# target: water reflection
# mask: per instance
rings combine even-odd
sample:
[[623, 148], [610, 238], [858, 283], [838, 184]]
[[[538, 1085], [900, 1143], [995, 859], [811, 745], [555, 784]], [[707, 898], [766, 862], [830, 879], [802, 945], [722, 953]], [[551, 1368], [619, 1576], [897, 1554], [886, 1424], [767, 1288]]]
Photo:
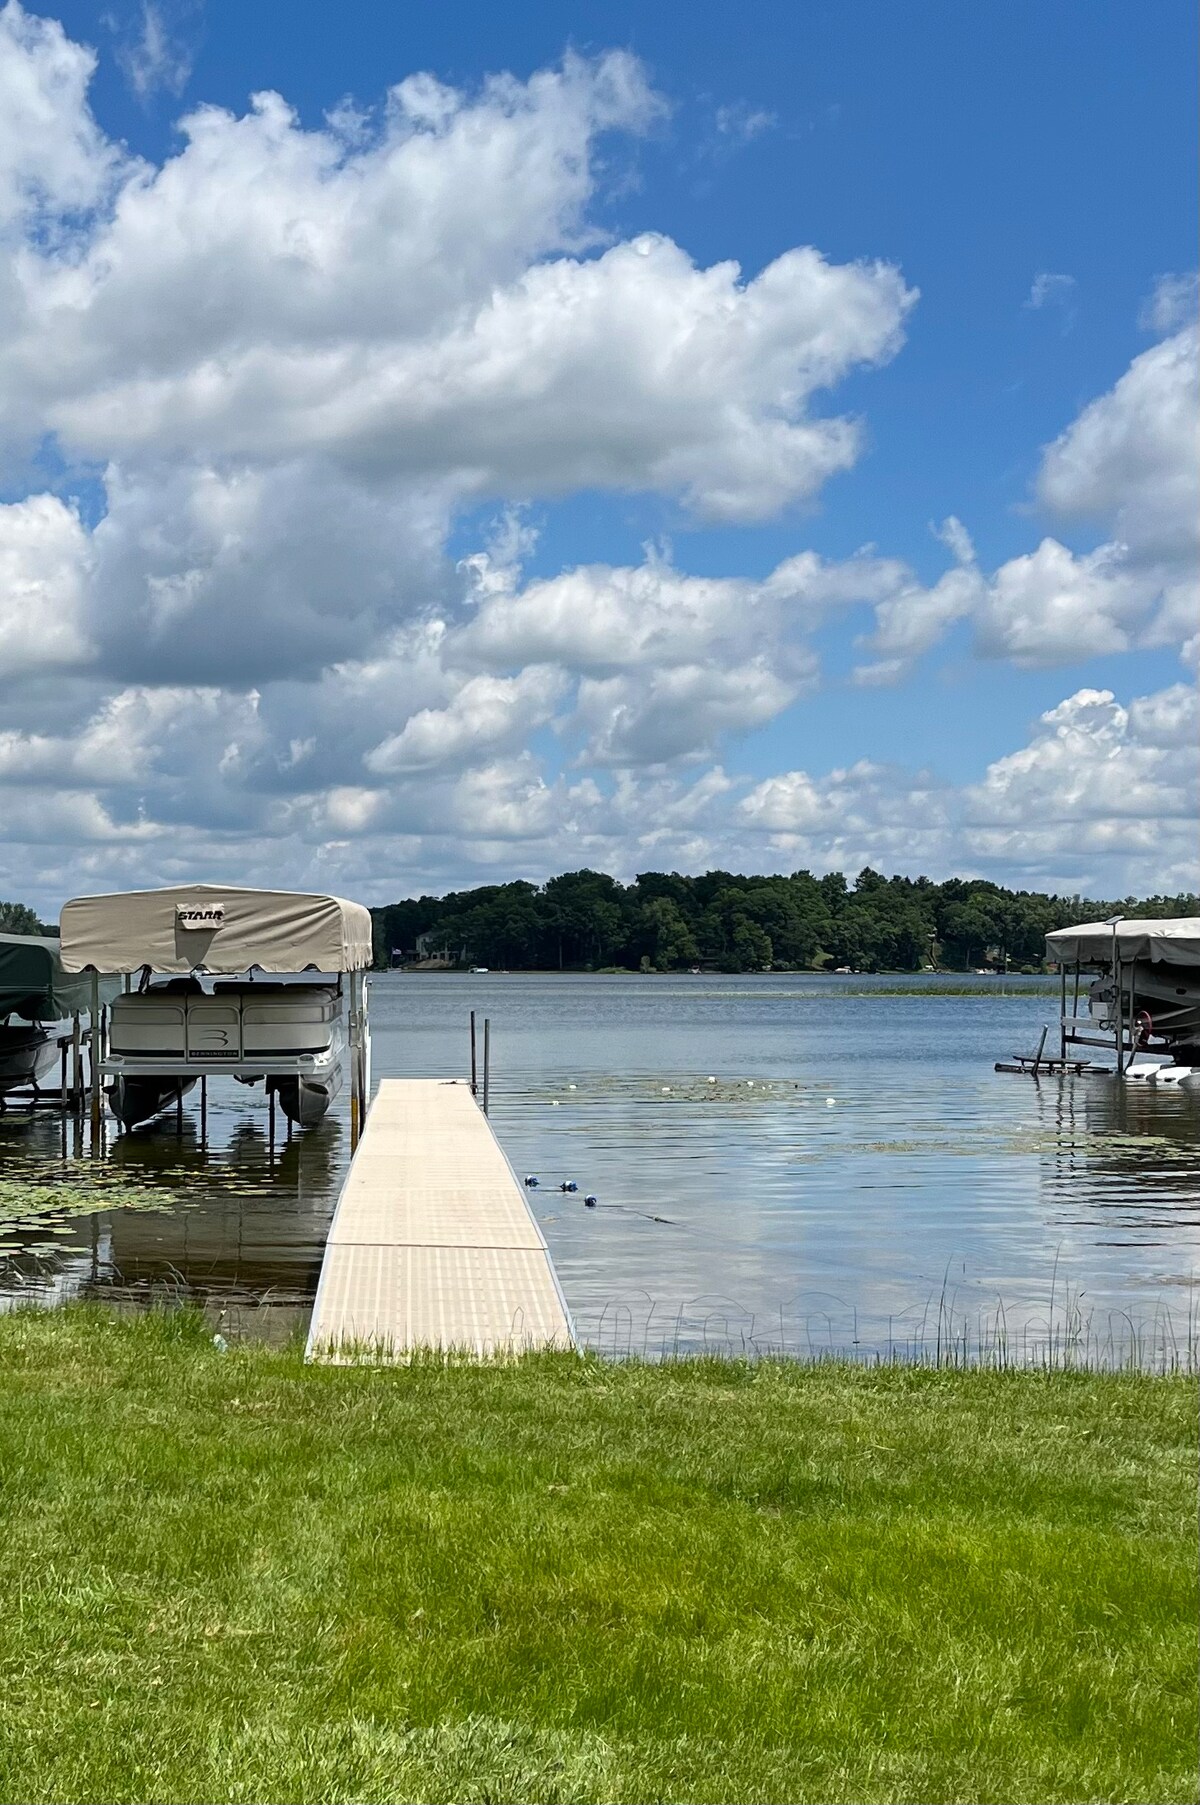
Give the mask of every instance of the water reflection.
[[[466, 1067], [468, 1009], [493, 1020], [493, 1123], [515, 1167], [542, 1177], [532, 1197], [582, 1335], [617, 1352], [722, 1342], [814, 1352], [823, 1348], [937, 1345], [972, 1323], [971, 1335], [1104, 1333], [1117, 1316], [1143, 1324], [1187, 1312], [1200, 1232], [1200, 1090], [1145, 1090], [1098, 1075], [1033, 1080], [993, 1073], [993, 1060], [1035, 1040], [1056, 1002], [1034, 987], [1005, 998], [985, 983], [967, 997], [886, 994], [894, 986], [788, 980], [384, 977], [373, 988], [376, 1075], [455, 1075]], [[180, 1289], [227, 1305], [271, 1299], [299, 1310], [310, 1300], [348, 1149], [341, 1118], [272, 1144], [263, 1098], [232, 1084], [212, 1084], [203, 1140], [197, 1107], [131, 1134], [107, 1133], [94, 1149], [85, 1130], [47, 1115], [0, 1117], [0, 1299]], [[567, 1177], [581, 1187], [571, 1196], [555, 1189]]]

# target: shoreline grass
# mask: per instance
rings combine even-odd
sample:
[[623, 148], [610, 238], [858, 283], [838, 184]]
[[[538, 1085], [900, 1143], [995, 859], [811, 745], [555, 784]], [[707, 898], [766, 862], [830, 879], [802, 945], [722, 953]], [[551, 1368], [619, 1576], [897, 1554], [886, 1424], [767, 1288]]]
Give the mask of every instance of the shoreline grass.
[[24, 1801], [271, 1801], [908, 1800], [1167, 1801], [1195, 1798], [1196, 1702], [1195, 1381], [1124, 1373], [1058, 1373], [704, 1360], [653, 1367], [556, 1354], [503, 1366], [303, 1367], [298, 1348], [216, 1350], [202, 1316], [187, 1309], [122, 1319], [91, 1306], [0, 1318], [0, 1460], [5, 1596], [0, 1622], [0, 1797]]

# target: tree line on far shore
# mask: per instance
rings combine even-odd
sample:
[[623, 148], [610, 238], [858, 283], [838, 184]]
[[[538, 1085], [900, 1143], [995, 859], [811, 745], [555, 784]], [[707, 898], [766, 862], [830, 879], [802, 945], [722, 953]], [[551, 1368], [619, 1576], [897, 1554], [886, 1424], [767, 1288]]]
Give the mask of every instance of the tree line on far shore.
[[41, 922], [34, 910], [22, 903], [0, 900], [0, 933], [21, 936], [57, 935], [57, 924], [48, 925]]
[[373, 909], [377, 966], [430, 962], [509, 969], [673, 971], [697, 967], [729, 972], [826, 968], [862, 971], [972, 970], [980, 967], [1032, 971], [1043, 969], [1045, 934], [1053, 929], [1111, 915], [1170, 917], [1200, 914], [1200, 897], [1188, 894], [1104, 900], [1011, 890], [979, 879], [889, 878], [867, 867], [851, 883], [842, 875], [745, 876], [718, 870], [695, 876], [648, 871], [626, 885], [599, 871], [565, 872], [542, 885], [521, 881], [401, 901]]

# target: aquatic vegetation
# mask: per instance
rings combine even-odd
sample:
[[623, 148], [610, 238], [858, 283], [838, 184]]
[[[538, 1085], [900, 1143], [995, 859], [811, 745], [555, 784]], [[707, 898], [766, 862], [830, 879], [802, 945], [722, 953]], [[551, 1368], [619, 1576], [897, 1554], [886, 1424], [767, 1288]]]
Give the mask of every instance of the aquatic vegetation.
[[67, 1182], [40, 1183], [0, 1178], [0, 1227], [10, 1228], [35, 1222], [42, 1226], [45, 1219], [90, 1216], [101, 1210], [131, 1209], [138, 1210], [166, 1210], [177, 1206], [182, 1200], [158, 1187], [142, 1186], [112, 1180], [83, 1184]]

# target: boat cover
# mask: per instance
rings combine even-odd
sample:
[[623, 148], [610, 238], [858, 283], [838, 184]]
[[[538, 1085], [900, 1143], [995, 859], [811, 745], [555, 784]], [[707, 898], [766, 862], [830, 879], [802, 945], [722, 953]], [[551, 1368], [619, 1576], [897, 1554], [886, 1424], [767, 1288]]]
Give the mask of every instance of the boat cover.
[[314, 970], [331, 973], [365, 969], [372, 961], [372, 921], [365, 906], [330, 895], [259, 890], [209, 884], [190, 884], [158, 890], [77, 897], [64, 905], [60, 918], [62, 962], [69, 973], [90, 969], [131, 972], [148, 966], [153, 972], [182, 974], [197, 971], [233, 975], [254, 969], [273, 974]]
[[[0, 1016], [12, 1013], [27, 1021], [58, 1021], [77, 1012], [87, 1012], [91, 1005], [91, 977], [69, 974], [64, 970], [60, 957], [60, 944], [57, 938], [0, 934]], [[105, 978], [101, 981], [100, 1000], [107, 1003], [120, 991], [119, 978]]]
[[[1123, 964], [1139, 960], [1185, 966], [1200, 966], [1200, 916], [1167, 919], [1126, 919], [1116, 926], [1115, 932], [1118, 957]], [[1061, 964], [1110, 964], [1113, 955], [1114, 927], [1104, 922], [1090, 922], [1058, 930], [1046, 935], [1046, 958]]]

